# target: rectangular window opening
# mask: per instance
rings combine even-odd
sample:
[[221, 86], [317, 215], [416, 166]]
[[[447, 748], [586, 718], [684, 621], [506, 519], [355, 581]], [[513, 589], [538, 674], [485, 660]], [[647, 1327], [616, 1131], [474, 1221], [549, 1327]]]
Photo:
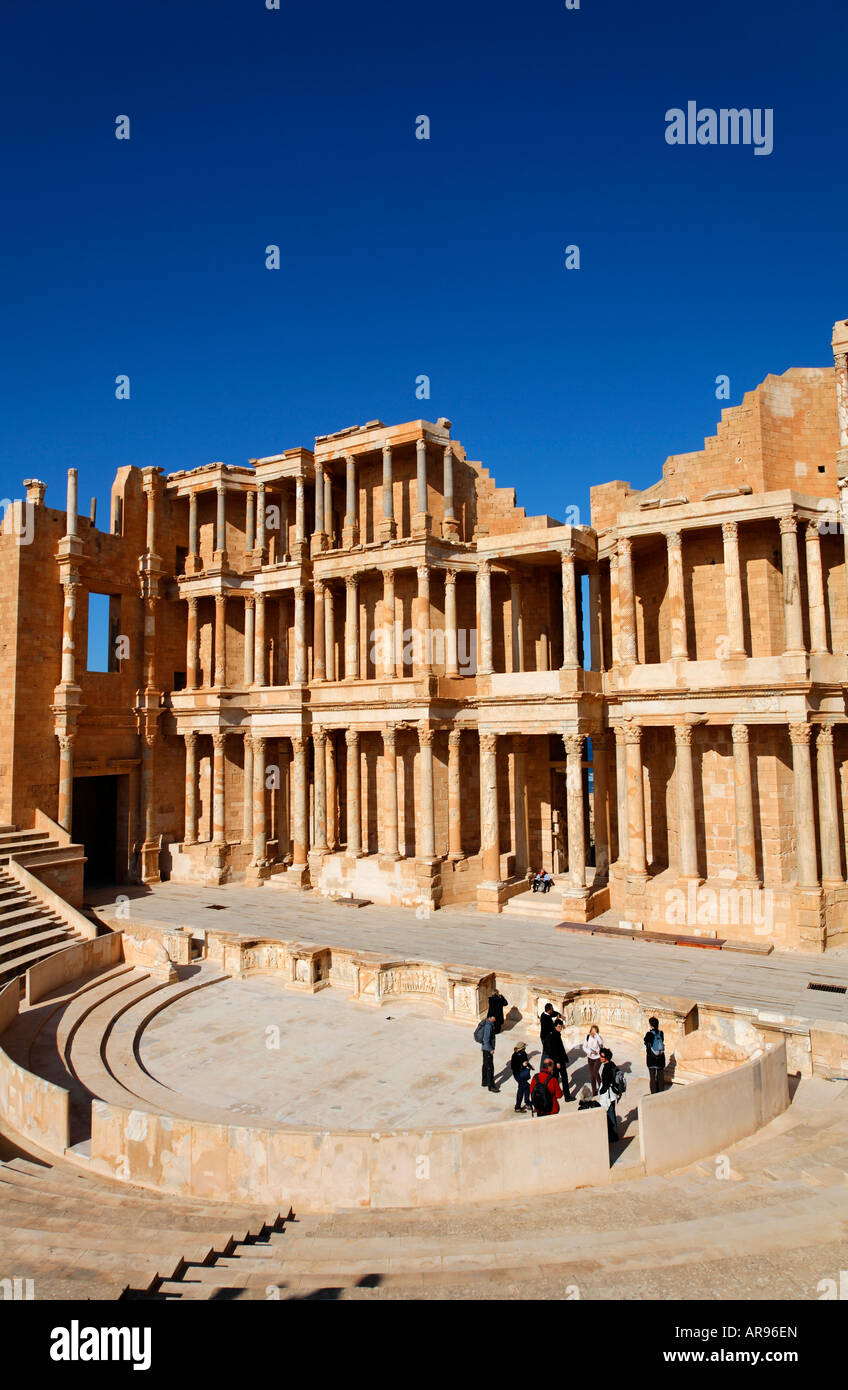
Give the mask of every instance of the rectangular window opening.
[[120, 672], [121, 646], [121, 596], [89, 592], [88, 615], [87, 665], [88, 672], [115, 673]]

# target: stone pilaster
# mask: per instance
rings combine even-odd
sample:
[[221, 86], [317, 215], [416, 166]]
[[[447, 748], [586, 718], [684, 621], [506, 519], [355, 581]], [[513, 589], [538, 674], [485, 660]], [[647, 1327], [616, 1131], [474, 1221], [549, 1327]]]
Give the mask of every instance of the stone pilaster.
[[186, 753], [185, 772], [184, 844], [189, 845], [197, 844], [198, 832], [197, 771], [197, 732], [192, 730], [184, 735]]
[[478, 675], [490, 675], [493, 671], [493, 639], [491, 583], [491, 563], [487, 558], [479, 562], [477, 573], [477, 599], [479, 634]]
[[595, 854], [596, 885], [605, 883], [609, 877], [610, 852], [608, 790], [608, 781], [609, 735], [603, 731], [591, 735], [593, 782], [593, 811]]
[[422, 723], [418, 729], [420, 765], [420, 806], [421, 818], [420, 843], [421, 857], [425, 859], [435, 858], [435, 846], [433, 748], [434, 731]]
[[314, 841], [312, 849], [313, 854], [324, 855], [327, 851], [327, 818], [326, 775], [326, 734], [324, 730], [316, 728], [313, 732], [314, 778], [314, 801], [313, 805], [314, 827]]
[[843, 879], [838, 827], [838, 795], [833, 740], [833, 725], [821, 724], [816, 738], [819, 823], [821, 846], [822, 880], [825, 885], [831, 887], [842, 883]]
[[448, 739], [449, 758], [448, 763], [448, 826], [449, 858], [455, 861], [463, 858], [462, 841], [462, 797], [460, 752], [461, 748], [461, 730], [454, 729], [449, 732]]
[[567, 762], [566, 786], [567, 790], [568, 858], [568, 891], [572, 894], [582, 895], [585, 891], [586, 867], [583, 766], [584, 736], [577, 734], [563, 735]]
[[347, 750], [347, 855], [356, 859], [362, 855], [361, 818], [361, 780], [359, 734], [356, 729], [347, 729], [345, 734]]
[[493, 733], [481, 733], [479, 737], [480, 747], [481, 838], [482, 873], [484, 884], [490, 888], [497, 888], [500, 878], [500, 850], [497, 773], [497, 735]]
[[383, 757], [384, 765], [382, 806], [383, 814], [383, 857], [394, 862], [399, 859], [398, 842], [398, 803], [397, 778], [396, 728], [390, 725], [383, 729]]
[[620, 725], [615, 727], [616, 761], [617, 863], [626, 868], [629, 862], [628, 837], [627, 757], [626, 752], [625, 726]]
[[810, 632], [811, 653], [828, 653], [827, 624], [821, 553], [819, 525], [815, 520], [807, 524], [805, 535], [807, 582]]
[[645, 812], [642, 757], [641, 750], [642, 729], [638, 724], [625, 727], [625, 739], [627, 759], [628, 851], [629, 867], [629, 877], [636, 880], [644, 880], [647, 876]]
[[252, 809], [253, 813], [252, 838], [252, 858], [254, 867], [260, 868], [264, 866], [267, 856], [266, 785], [266, 755], [267, 741], [264, 737], [253, 736], [253, 754]]

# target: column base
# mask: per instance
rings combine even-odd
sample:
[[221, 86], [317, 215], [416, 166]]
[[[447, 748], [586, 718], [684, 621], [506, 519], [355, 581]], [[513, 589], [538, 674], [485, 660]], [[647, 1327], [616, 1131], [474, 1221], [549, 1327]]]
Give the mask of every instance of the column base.
[[202, 563], [199, 555], [195, 555], [186, 556], [184, 573], [187, 575], [195, 575], [202, 572]]
[[442, 522], [442, 535], [444, 539], [455, 540], [459, 538], [459, 523], [457, 519], [453, 518], [445, 518]]
[[213, 553], [213, 565], [217, 568], [227, 568], [229, 565], [229, 556], [227, 550], [215, 550]]
[[397, 525], [396, 521], [387, 519], [380, 522], [378, 528], [378, 540], [382, 542], [390, 541], [397, 538]]
[[503, 884], [492, 882], [480, 882], [477, 887], [477, 911], [496, 914], [500, 912], [504, 901]]
[[432, 519], [431, 514], [418, 512], [414, 514], [412, 529], [412, 533], [414, 537], [424, 537], [431, 534], [432, 526]]
[[249, 884], [260, 885], [271, 876], [271, 867], [266, 863], [261, 863], [251, 862], [247, 867], [245, 871], [245, 882]]
[[381, 853], [378, 857], [378, 862], [380, 869], [391, 870], [396, 863], [399, 862], [402, 856], [397, 852], [392, 853]]
[[291, 557], [292, 563], [301, 564], [309, 557], [309, 547], [306, 541], [295, 541], [292, 546]]
[[307, 863], [292, 863], [285, 872], [286, 883], [291, 882], [295, 887], [306, 888], [310, 886], [309, 867]]
[[314, 532], [311, 537], [309, 551], [311, 558], [325, 551], [328, 547], [328, 539], [327, 532]]
[[360, 540], [358, 527], [354, 527], [344, 526], [342, 532], [342, 547], [345, 549], [350, 549], [358, 545]]

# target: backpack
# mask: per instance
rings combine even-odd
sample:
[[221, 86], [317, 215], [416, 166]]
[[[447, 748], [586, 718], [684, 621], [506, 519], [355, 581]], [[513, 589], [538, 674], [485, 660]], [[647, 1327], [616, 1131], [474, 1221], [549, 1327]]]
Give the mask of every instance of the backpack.
[[627, 1084], [626, 1075], [621, 1069], [617, 1069], [613, 1083], [612, 1088], [619, 1098], [626, 1092]]
[[474, 1029], [474, 1039], [477, 1044], [482, 1044], [484, 1039], [484, 1031], [486, 1020], [481, 1020]]
[[661, 1030], [654, 1030], [654, 1034], [651, 1045], [652, 1054], [656, 1056], [661, 1055], [664, 1051], [664, 1036]]
[[550, 1115], [553, 1110], [553, 1103], [554, 1097], [549, 1085], [550, 1073], [548, 1079], [544, 1081], [539, 1077], [533, 1089], [531, 1103], [535, 1115], [540, 1116]]

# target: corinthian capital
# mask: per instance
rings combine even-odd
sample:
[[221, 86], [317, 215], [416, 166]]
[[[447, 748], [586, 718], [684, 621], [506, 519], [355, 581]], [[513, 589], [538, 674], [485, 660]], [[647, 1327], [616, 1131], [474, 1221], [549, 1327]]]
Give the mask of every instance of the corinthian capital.
[[789, 725], [789, 731], [791, 743], [797, 746], [808, 746], [811, 732], [811, 725], [804, 723], [795, 723]]

